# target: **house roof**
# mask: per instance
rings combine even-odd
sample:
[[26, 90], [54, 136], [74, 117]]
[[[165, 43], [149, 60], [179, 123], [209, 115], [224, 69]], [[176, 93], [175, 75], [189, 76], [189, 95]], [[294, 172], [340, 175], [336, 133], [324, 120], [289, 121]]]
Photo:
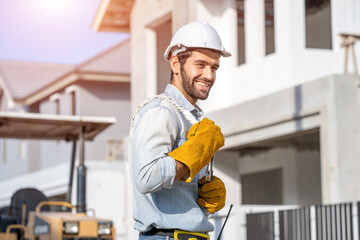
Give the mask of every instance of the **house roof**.
[[75, 65], [60, 64], [48, 63], [30, 62], [16, 61], [8, 61], [0, 60], [0, 75], [2, 79], [4, 84], [12, 97], [12, 98], [16, 99], [23, 98], [29, 95], [51, 83], [57, 79], [63, 77], [71, 71], [76, 69]]
[[103, 52], [96, 56], [90, 59], [78, 66], [78, 71], [83, 72], [89, 72], [114, 73], [119, 74], [130, 75], [130, 38], [129, 38]]
[[92, 25], [95, 30], [98, 31], [123, 32], [130, 33], [130, 16], [133, 5], [136, 0], [102, 0], [99, 7], [95, 17]]
[[130, 82], [130, 39], [126, 39], [79, 65], [48, 63], [16, 61], [0, 60], [0, 87], [3, 87], [9, 98], [16, 102], [28, 105], [47, 97], [79, 80], [100, 81], [125, 82]]

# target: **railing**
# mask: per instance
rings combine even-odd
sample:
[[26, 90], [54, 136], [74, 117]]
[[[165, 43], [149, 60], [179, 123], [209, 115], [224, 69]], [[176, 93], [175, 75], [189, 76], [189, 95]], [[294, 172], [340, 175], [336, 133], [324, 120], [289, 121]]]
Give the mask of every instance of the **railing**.
[[261, 213], [247, 214], [246, 218], [247, 226], [247, 239], [250, 240], [260, 240], [258, 239], [267, 240], [274, 240], [274, 225], [275, 227], [274, 220], [274, 213], [272, 212], [269, 212], [265, 213]]
[[[299, 206], [275, 205], [235, 205], [232, 210], [226, 225], [222, 234], [221, 240], [246, 240], [248, 235], [253, 235], [253, 239], [260, 240], [278, 240], [279, 232], [278, 224], [279, 220], [278, 215], [278, 211], [297, 208]], [[252, 231], [248, 229], [249, 224], [247, 224], [248, 215], [251, 218], [250, 214], [263, 213], [268, 212], [270, 216], [264, 218], [261, 223], [263, 227], [270, 225], [274, 226], [272, 231], [271, 229], [264, 233], [260, 233], [260, 231], [255, 232], [256, 228]], [[213, 232], [210, 232], [211, 238], [212, 239], [216, 240], [218, 237], [223, 224], [229, 210], [229, 206], [225, 206], [222, 210], [210, 216], [210, 220], [213, 224], [215, 228]], [[258, 226], [255, 221], [253, 226]], [[272, 223], [268, 222], [272, 219], [274, 219]], [[250, 220], [256, 221], [254, 217]], [[256, 234], [262, 234], [261, 236]]]
[[360, 201], [356, 204], [352, 203], [347, 203], [327, 205], [321, 205], [302, 207], [298, 207], [291, 209], [270, 211], [259, 213], [250, 213], [246, 214], [246, 240], [262, 239], [267, 240], [359, 240], [359, 235], [360, 224], [359, 219]]
[[279, 211], [279, 234], [281, 240], [289, 239], [298, 240], [311, 240], [311, 217], [310, 207], [301, 207], [301, 208], [289, 210]]
[[353, 228], [352, 203], [347, 203], [345, 204], [341, 204], [321, 206], [316, 206], [316, 231], [318, 240], [338, 240], [336, 239], [352, 240], [354, 239]]

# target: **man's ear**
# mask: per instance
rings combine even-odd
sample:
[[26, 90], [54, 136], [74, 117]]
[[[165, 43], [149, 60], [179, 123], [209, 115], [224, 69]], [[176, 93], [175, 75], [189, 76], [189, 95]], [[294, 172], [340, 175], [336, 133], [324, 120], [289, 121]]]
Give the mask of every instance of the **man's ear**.
[[180, 62], [177, 56], [175, 55], [176, 56], [172, 56], [170, 59], [170, 65], [172, 70], [175, 75], [179, 74], [180, 72]]

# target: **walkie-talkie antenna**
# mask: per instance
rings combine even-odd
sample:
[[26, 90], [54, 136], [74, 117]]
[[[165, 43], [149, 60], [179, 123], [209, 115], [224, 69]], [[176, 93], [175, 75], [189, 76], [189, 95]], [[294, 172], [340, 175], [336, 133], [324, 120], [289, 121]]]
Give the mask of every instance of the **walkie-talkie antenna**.
[[217, 239], [218, 240], [222, 239], [221, 238], [222, 233], [225, 225], [227, 221], [233, 206], [233, 204], [231, 204], [227, 215], [223, 225]]

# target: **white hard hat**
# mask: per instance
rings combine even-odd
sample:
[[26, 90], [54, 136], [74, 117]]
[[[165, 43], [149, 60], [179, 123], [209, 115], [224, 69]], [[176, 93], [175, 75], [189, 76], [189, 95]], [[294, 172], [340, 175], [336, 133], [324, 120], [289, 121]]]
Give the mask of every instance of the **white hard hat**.
[[[223, 57], [227, 57], [231, 56], [231, 53], [227, 52], [223, 46], [220, 38], [216, 30], [206, 22], [192, 22], [183, 26], [175, 32], [174, 36], [173, 36], [171, 41], [164, 54], [164, 58], [169, 61], [172, 56], [170, 55], [176, 55], [180, 52], [187, 50], [187, 48], [202, 48], [214, 50], [219, 52]], [[175, 47], [179, 48], [172, 53], [171, 51]]]

